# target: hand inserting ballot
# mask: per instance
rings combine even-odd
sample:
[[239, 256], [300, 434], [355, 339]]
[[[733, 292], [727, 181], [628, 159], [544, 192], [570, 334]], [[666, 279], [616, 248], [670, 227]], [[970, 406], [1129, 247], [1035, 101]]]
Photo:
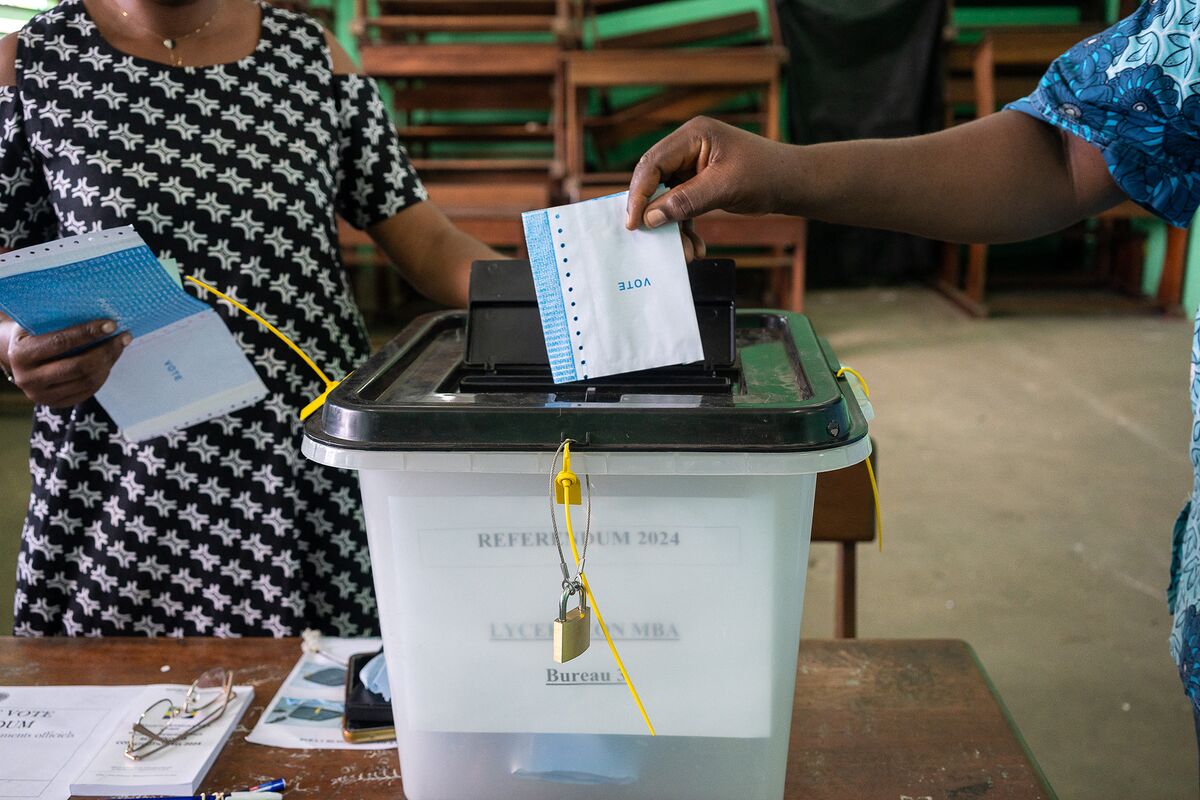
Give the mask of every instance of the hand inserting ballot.
[[[673, 221], [685, 222], [708, 211], [719, 209], [742, 214], [763, 214], [771, 211], [770, 202], [778, 176], [780, 144], [710, 118], [696, 117], [659, 142], [644, 154], [634, 170], [627, 202], [626, 228], [633, 230], [643, 225], [654, 228]], [[671, 187], [669, 191], [650, 201], [661, 182]], [[693, 232], [691, 237], [699, 255], [703, 255], [703, 244]]]
[[128, 332], [113, 337], [117, 325], [111, 320], [96, 320], [41, 335], [30, 334], [11, 320], [4, 320], [0, 325], [0, 362], [11, 375], [12, 382], [34, 402], [52, 407], [69, 407], [90, 398], [104, 383], [114, 363], [132, 339]]

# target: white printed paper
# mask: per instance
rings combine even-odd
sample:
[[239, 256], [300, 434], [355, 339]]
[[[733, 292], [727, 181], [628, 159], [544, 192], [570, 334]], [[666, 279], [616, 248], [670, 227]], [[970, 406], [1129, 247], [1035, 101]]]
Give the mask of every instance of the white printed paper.
[[703, 360], [703, 350], [678, 225], [674, 223], [655, 229], [626, 230], [624, 226], [627, 191], [579, 203], [523, 213], [523, 225], [554, 383], [562, 383]]
[[395, 747], [395, 742], [349, 743], [342, 737], [342, 717], [344, 709], [345, 662], [355, 654], [379, 651], [381, 641], [377, 638], [351, 639], [324, 637], [320, 639], [322, 653], [304, 653], [246, 739], [250, 743], [292, 749], [390, 749]]
[[253, 404], [265, 396], [266, 388], [217, 313], [209, 307], [202, 311], [134, 339], [115, 363], [106, 382], [95, 396], [110, 415], [127, 440], [138, 441], [172, 432]]
[[[644, 734], [646, 730], [594, 615], [589, 649], [565, 665], [552, 660], [552, 632], [561, 592], [558, 556], [548, 518], [542, 528], [531, 527], [531, 518], [544, 518], [545, 495], [488, 496], [484, 517], [477, 502], [432, 494], [395, 496], [389, 500], [390, 535], [371, 540], [377, 582], [394, 588], [381, 609], [384, 635], [421, 645], [397, 651], [401, 668], [390, 675], [395, 709], [408, 728], [422, 732]], [[609, 629], [659, 735], [748, 738], [770, 736], [779, 684], [779, 665], [794, 657], [794, 636], [798, 636], [808, 537], [771, 537], [781, 511], [762, 494], [758, 503], [734, 504], [727, 498], [694, 497], [665, 499], [651, 488], [641, 496], [612, 496], [595, 477], [596, 509], [587, 556], [587, 574]], [[794, 592], [795, 617], [780, 621], [777, 603]], [[577, 537], [585, 526], [583, 510], [573, 517]], [[571, 556], [560, 512], [559, 528], [568, 560]], [[791, 524], [803, 531], [807, 522], [799, 515]]]
[[[152, 685], [138, 688], [139, 692], [122, 714], [117, 714], [117, 725], [84, 768], [70, 783], [72, 794], [89, 796], [176, 795], [193, 795], [196, 791], [252, 701], [254, 693], [252, 686], [234, 686], [234, 696], [220, 717], [204, 728], [143, 759], [135, 761], [124, 756], [133, 725], [145, 710], [164, 697], [177, 706], [184, 706], [188, 685]], [[163, 733], [166, 738], [190, 726], [191, 720], [183, 717], [170, 723]]]
[[70, 783], [111, 736], [117, 721], [143, 689], [139, 686], [106, 687], [100, 686], [48, 686], [44, 687], [0, 687], [0, 798], [7, 800], [66, 800], [71, 795]]

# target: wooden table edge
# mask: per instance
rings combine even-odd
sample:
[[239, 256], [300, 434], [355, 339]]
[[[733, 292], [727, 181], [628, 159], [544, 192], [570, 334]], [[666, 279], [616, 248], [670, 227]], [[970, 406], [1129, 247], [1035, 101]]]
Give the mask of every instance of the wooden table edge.
[[[819, 651], [829, 647], [835, 652], [847, 648], [853, 650], [874, 645], [902, 645], [959, 654], [959, 663], [972, 665], [982, 683], [975, 683], [991, 697], [999, 714], [991, 716], [1001, 719], [1014, 745], [1014, 755], [1019, 753], [1028, 768], [1029, 785], [1050, 800], [1058, 800], [1056, 795], [973, 647], [961, 639], [923, 639], [805, 639], [801, 641], [796, 682], [798, 690], [801, 681], [800, 672], [806, 644]], [[38, 668], [38, 660], [14, 660], [30, 648], [61, 656], [64, 650], [76, 645], [87, 647], [87, 641], [62, 637], [40, 639], [0, 636], [0, 683], [16, 685], [88, 684], [87, 680], [66, 682], [46, 675]], [[208, 637], [190, 637], [183, 639], [157, 638], [113, 637], [100, 640], [101, 645], [124, 650], [127, 657], [131, 651], [144, 651], [153, 655], [142, 668], [154, 668], [147, 683], [185, 681], [194, 676], [176, 671], [184, 665], [176, 662], [170, 673], [158, 673], [157, 663], [161, 657], [165, 662], [187, 650], [205, 650], [208, 646], [229, 647], [230, 641]], [[278, 676], [265, 681], [269, 689], [261, 695], [256, 692], [254, 704], [262, 707], [256, 711], [252, 708], [248, 718], [238, 725], [248, 732], [270, 705], [276, 689], [284, 682], [294, 660], [283, 648], [294, 648], [294, 659], [301, 657], [297, 638], [277, 639], [265, 637], [259, 639], [240, 639], [232, 641], [248, 645], [252, 642], [269, 643], [274, 652], [261, 662], [264, 666], [271, 661], [280, 662], [269, 669]], [[113, 680], [113, 676], [124, 671], [120, 665], [108, 665], [93, 683], [109, 685], [129, 684], [129, 680]], [[796, 730], [797, 699], [793, 701], [792, 731], [789, 740], [789, 755], [797, 745], [792, 739]], [[229, 754], [222, 753], [213, 766], [218, 770]], [[367, 756], [363, 751], [352, 751], [359, 760]], [[396, 754], [395, 748], [374, 752]], [[67, 673], [72, 673], [80, 665], [77, 660]], [[34, 676], [32, 684], [22, 680], [27, 676]], [[311, 751], [315, 753], [332, 753], [348, 751]], [[302, 752], [284, 749], [281, 754]], [[131, 670], [128, 677], [133, 679], [138, 674]], [[244, 741], [238, 744], [239, 750], [247, 745]]]
[[976, 667], [1014, 736], [1039, 781], [1051, 800], [1058, 800], [1058, 796], [1050, 784], [1040, 763], [1034, 755], [1020, 729], [973, 646], [964, 640], [955, 639], [965, 650]]

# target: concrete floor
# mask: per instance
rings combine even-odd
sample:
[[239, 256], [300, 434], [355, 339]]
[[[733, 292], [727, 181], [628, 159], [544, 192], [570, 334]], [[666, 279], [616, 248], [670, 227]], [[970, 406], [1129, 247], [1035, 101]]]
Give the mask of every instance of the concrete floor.
[[[973, 645], [1053, 786], [1064, 800], [1196, 797], [1196, 752], [1190, 714], [1166, 646], [1169, 623], [1165, 603], [1171, 525], [1189, 487], [1187, 379], [1191, 324], [1185, 320], [1139, 315], [1020, 316], [975, 323], [924, 289], [814, 293], [808, 313], [844, 361], [868, 377], [878, 415], [872, 431], [879, 443], [886, 552], [860, 551], [860, 632], [863, 637], [962, 638]], [[27, 486], [25, 417], [0, 417], [0, 565], [0, 597], [11, 596], [13, 555]], [[829, 636], [832, 626], [833, 551], [814, 547], [806, 605], [805, 636]], [[6, 600], [0, 628], [10, 627]]]

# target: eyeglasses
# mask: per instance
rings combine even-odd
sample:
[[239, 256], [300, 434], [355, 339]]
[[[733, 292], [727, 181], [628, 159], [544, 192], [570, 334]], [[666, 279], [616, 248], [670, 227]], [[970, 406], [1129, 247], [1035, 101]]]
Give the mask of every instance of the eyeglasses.
[[169, 698], [163, 698], [147, 708], [133, 725], [124, 756], [132, 760], [141, 760], [203, 729], [219, 718], [235, 695], [233, 691], [233, 673], [217, 667], [204, 673], [192, 683], [187, 692], [182, 706], [177, 706]]

